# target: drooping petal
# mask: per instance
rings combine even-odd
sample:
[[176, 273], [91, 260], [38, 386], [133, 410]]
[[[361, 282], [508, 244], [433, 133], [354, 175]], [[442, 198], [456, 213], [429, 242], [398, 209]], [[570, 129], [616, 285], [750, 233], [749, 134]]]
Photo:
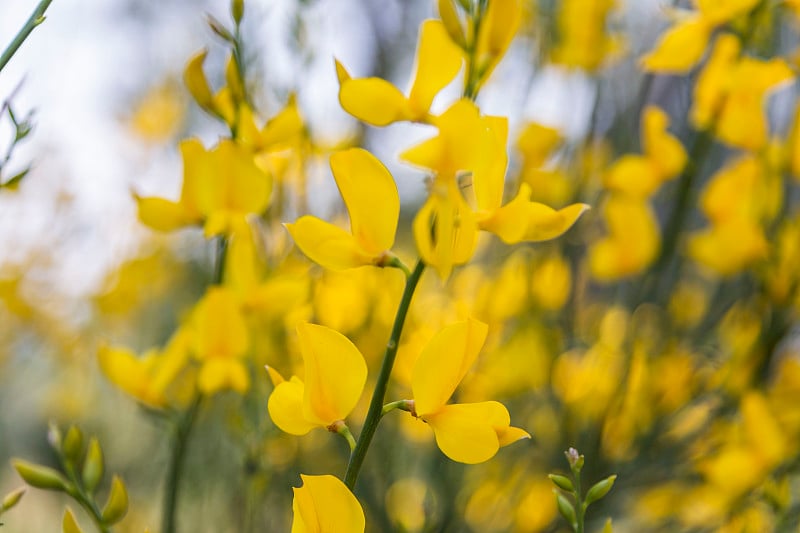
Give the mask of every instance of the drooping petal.
[[[138, 358], [133, 352], [125, 348], [114, 348], [103, 346], [98, 350], [98, 363], [105, 377], [121, 390], [142, 402], [153, 407], [161, 407], [166, 403], [166, 399], [159, 391], [155, 391], [150, 385], [150, 376], [148, 371], [152, 361]], [[150, 359], [156, 355], [149, 355]]]
[[382, 163], [368, 151], [360, 148], [352, 149], [338, 152], [331, 156], [330, 163], [333, 174], [350, 216], [352, 234], [366, 252], [377, 256], [393, 247], [400, 210], [400, 203], [397, 189], [393, 177]]
[[525, 225], [526, 230], [522, 240], [528, 242], [538, 242], [550, 240], [561, 236], [575, 224], [582, 214], [591, 208], [586, 204], [572, 204], [558, 210], [537, 202], [530, 202], [527, 206]]
[[249, 336], [242, 312], [234, 294], [228, 289], [220, 287], [212, 287], [198, 303], [192, 315], [194, 350], [196, 357], [200, 359], [229, 359], [241, 357], [247, 350], [249, 346]]
[[[318, 425], [306, 420], [302, 415], [303, 411], [304, 385], [300, 379], [294, 376], [287, 382], [270, 367], [267, 367], [275, 387], [268, 400], [268, 411], [272, 420], [278, 428], [287, 433], [300, 436], [306, 434]], [[277, 379], [281, 380], [275, 384]]]
[[422, 417], [433, 428], [439, 449], [452, 460], [468, 464], [474, 464], [486, 461], [495, 455], [500, 447], [530, 436], [527, 432], [518, 428], [510, 427], [510, 416], [504, 405], [494, 401], [477, 403], [446, 405], [433, 415]]
[[360, 504], [354, 495], [338, 478], [329, 475], [315, 476], [300, 475], [304, 485], [299, 488], [294, 488], [293, 508], [294, 514], [291, 533], [363, 533], [365, 529], [365, 516]]
[[508, 137], [508, 121], [506, 117], [486, 116], [482, 118], [487, 127], [485, 158], [481, 165], [473, 170], [473, 177], [472, 182], [475, 195], [477, 210], [491, 212], [501, 206], [505, 182], [505, 175], [508, 162], [508, 157], [506, 149]]
[[641, 59], [641, 64], [645, 71], [675, 74], [682, 74], [687, 72], [700, 61], [708, 43], [713, 27], [704, 19], [698, 16], [690, 18], [677, 24], [665, 32], [656, 45], [655, 49]]
[[343, 335], [327, 327], [302, 322], [297, 328], [302, 353], [305, 366], [305, 390], [303, 406], [303, 416], [308, 420], [324, 426], [346, 418], [358, 402], [367, 378], [367, 367], [363, 357], [353, 343]]
[[309, 259], [326, 268], [333, 270], [343, 270], [360, 266], [374, 264], [376, 257], [368, 255], [362, 248], [356, 238], [344, 229], [314, 217], [305, 215], [292, 224], [284, 224], [298, 247]]
[[212, 358], [204, 361], [197, 377], [197, 385], [199, 390], [204, 394], [211, 395], [222, 390], [231, 389], [243, 394], [249, 389], [249, 376], [246, 369], [240, 360], [236, 359], [232, 359]]
[[731, 72], [732, 68], [738, 59], [741, 48], [741, 44], [738, 38], [732, 34], [724, 33], [718, 37], [710, 56], [696, 82], [693, 94], [693, 103], [690, 112], [690, 118], [693, 125], [698, 129], [705, 130], [711, 126], [718, 112], [730, 84]]
[[375, 77], [365, 78], [348, 79], [340, 84], [339, 99], [342, 108], [358, 119], [375, 126], [385, 126], [393, 122], [411, 119], [412, 115], [409, 109], [408, 101], [403, 93], [388, 81]]
[[175, 202], [158, 197], [140, 197], [135, 194], [138, 210], [138, 217], [141, 222], [147, 226], [157, 231], [168, 232], [190, 225], [197, 224], [202, 220], [198, 217], [193, 216], [191, 212], [187, 211], [183, 204]]
[[520, 24], [522, 12], [522, 6], [520, 0], [494, 0], [488, 4], [479, 40], [479, 51], [490, 54], [495, 62], [503, 55], [513, 39]]
[[415, 121], [423, 118], [428, 112], [435, 96], [440, 91], [453, 80], [460, 70], [463, 60], [463, 53], [449, 37], [443, 23], [439, 20], [425, 20], [421, 27], [417, 55], [417, 65], [415, 78], [409, 96], [409, 102]]
[[485, 340], [488, 330], [488, 325], [473, 319], [452, 324], [442, 329], [431, 339], [417, 359], [412, 375], [412, 390], [416, 411], [422, 416], [435, 413], [444, 406], [474, 362]]

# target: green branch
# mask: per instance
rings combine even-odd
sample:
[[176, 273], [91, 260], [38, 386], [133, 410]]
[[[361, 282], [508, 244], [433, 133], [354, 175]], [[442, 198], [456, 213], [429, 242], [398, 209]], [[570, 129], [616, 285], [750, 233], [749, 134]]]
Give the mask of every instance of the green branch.
[[0, 57], [0, 72], [4, 68], [9, 61], [32, 31], [45, 20], [44, 14], [52, 0], [41, 0], [37, 7], [11, 42]]

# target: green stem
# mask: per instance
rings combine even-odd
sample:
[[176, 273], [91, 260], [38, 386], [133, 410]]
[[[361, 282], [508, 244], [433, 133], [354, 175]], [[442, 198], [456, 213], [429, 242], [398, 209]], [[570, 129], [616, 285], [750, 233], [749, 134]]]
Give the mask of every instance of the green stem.
[[350, 458], [345, 475], [344, 482], [347, 487], [353, 490], [366, 454], [378, 425], [382, 416], [384, 400], [397, 352], [401, 334], [414, 292], [425, 268], [425, 263], [420, 259], [407, 280], [400, 304], [398, 308], [379, 374], [362, 431]]
[[52, 0], [41, 0], [31, 15], [0, 57], [0, 72], [4, 68], [9, 61], [32, 31], [36, 27], [44, 21], [44, 14]]
[[346, 424], [343, 424], [337, 428], [337, 433], [345, 438], [350, 448], [351, 454], [356, 447], [356, 442], [349, 428]]
[[176, 533], [176, 514], [178, 497], [180, 486], [180, 480], [185, 462], [187, 444], [200, 404], [201, 396], [198, 395], [188, 410], [175, 427], [175, 436], [167, 472], [162, 523], [162, 533]]
[[383, 406], [381, 416], [383, 416], [392, 411], [397, 409], [402, 410], [409, 412], [413, 412], [411, 406], [413, 403], [408, 400], [399, 400], [397, 401], [391, 402]]
[[585, 508], [581, 492], [581, 477], [579, 472], [574, 475], [575, 492], [577, 520], [576, 533], [584, 533]]
[[100, 533], [110, 533], [110, 528], [104, 523], [101, 512], [94, 501], [84, 490], [81, 481], [75, 471], [71, 464], [67, 464], [62, 458], [62, 465], [72, 485], [71, 489], [66, 492], [82, 507], [91, 518]]

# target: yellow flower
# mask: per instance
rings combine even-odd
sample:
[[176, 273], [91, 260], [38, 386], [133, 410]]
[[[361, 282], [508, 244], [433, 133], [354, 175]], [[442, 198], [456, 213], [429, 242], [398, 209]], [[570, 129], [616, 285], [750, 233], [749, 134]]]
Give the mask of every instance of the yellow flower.
[[338, 60], [336, 64], [340, 85], [339, 98], [342, 108], [360, 120], [378, 126], [384, 126], [393, 122], [405, 120], [416, 121], [426, 121], [432, 101], [438, 92], [451, 82], [462, 68], [462, 52], [450, 39], [441, 21], [435, 20], [426, 20], [421, 27], [416, 62], [416, 73], [408, 98], [393, 85], [385, 80], [373, 77], [352, 79]]
[[340, 270], [366, 265], [379, 265], [387, 259], [394, 242], [400, 207], [398, 192], [392, 176], [379, 160], [365, 150], [357, 148], [335, 153], [330, 161], [334, 177], [350, 216], [351, 233], [312, 216], [303, 216], [293, 224], [285, 224], [300, 249], [313, 261], [329, 269]]
[[619, 47], [617, 40], [609, 36], [606, 30], [606, 20], [610, 11], [615, 7], [615, 0], [564, 0], [560, 5], [558, 16], [559, 43], [553, 52], [552, 59], [554, 63], [580, 68], [590, 71], [595, 71], [609, 54]]
[[266, 367], [275, 387], [268, 401], [268, 411], [274, 423], [285, 432], [295, 435], [303, 435], [316, 427], [331, 428], [336, 422], [343, 421], [354, 408], [360, 397], [367, 378], [367, 367], [362, 355], [349, 339], [334, 330], [323, 326], [306, 323], [300, 323], [297, 328], [305, 370], [304, 381], [293, 375], [288, 382], [274, 369]]
[[202, 362], [198, 377], [198, 387], [204, 394], [211, 394], [229, 388], [241, 393], [246, 392], [249, 387], [249, 376], [247, 368], [242, 360], [249, 348], [249, 336], [246, 324], [235, 296], [229, 289], [221, 287], [212, 287], [198, 303], [192, 314], [192, 331], [193, 351], [196, 358]]
[[593, 276], [600, 281], [612, 281], [639, 273], [649, 266], [655, 258], [660, 247], [660, 237], [658, 225], [652, 209], [646, 200], [615, 193], [606, 202], [603, 212], [609, 232], [608, 236], [593, 244], [589, 251], [589, 265]]
[[416, 362], [412, 377], [412, 389], [414, 400], [414, 415], [431, 425], [434, 432], [437, 443], [442, 452], [454, 461], [471, 464], [483, 462], [494, 456], [500, 447], [530, 436], [525, 430], [510, 426], [510, 415], [503, 405], [494, 401], [464, 404], [446, 404], [474, 362], [485, 340], [488, 329], [486, 325], [473, 319], [446, 326], [437, 333], [425, 347]]
[[299, 488], [293, 488], [294, 495], [292, 507], [294, 516], [292, 524], [291, 533], [363, 533], [365, 529], [365, 518], [364, 513], [357, 499], [352, 493], [338, 478], [329, 475], [315, 476], [300, 475], [304, 485]]
[[604, 177], [604, 185], [609, 189], [622, 192], [635, 197], [644, 198], [652, 196], [664, 182], [677, 176], [683, 169], [687, 160], [686, 152], [678, 140], [668, 133], [669, 117], [660, 109], [654, 106], [649, 106], [643, 111], [642, 124], [642, 140], [643, 156], [628, 154], [617, 160]]
[[178, 330], [163, 350], [151, 349], [141, 357], [137, 357], [130, 349], [101, 346], [98, 352], [98, 362], [103, 373], [114, 385], [140, 402], [152, 408], [164, 408], [169, 402], [168, 390], [185, 366], [188, 358], [190, 338], [186, 330]]
[[172, 231], [179, 228], [204, 222], [204, 232], [207, 237], [234, 232], [245, 224], [246, 217], [251, 214], [260, 214], [268, 208], [272, 186], [270, 178], [256, 166], [252, 153], [233, 141], [223, 139], [213, 150], [207, 151], [197, 139], [182, 141], [180, 148], [184, 163], [184, 178], [180, 198], [177, 203], [158, 197], [136, 197], [140, 219], [145, 225], [160, 231]]
[[662, 35], [654, 50], [644, 57], [641, 62], [644, 69], [651, 72], [682, 74], [687, 72], [700, 61], [715, 28], [728, 22], [738, 16], [749, 12], [757, 5], [759, 0], [696, 0], [699, 11], [687, 15], [683, 15], [677, 23]]
[[695, 127], [702, 130], [715, 127], [715, 132], [719, 139], [732, 146], [757, 151], [767, 143], [768, 127], [763, 107], [765, 97], [780, 84], [793, 79], [793, 73], [784, 60], [777, 58], [766, 61], [747, 57], [739, 57], [741, 46], [737, 38], [727, 33], [718, 38], [709, 60], [698, 78], [694, 91], [694, 101], [690, 114], [691, 121]]

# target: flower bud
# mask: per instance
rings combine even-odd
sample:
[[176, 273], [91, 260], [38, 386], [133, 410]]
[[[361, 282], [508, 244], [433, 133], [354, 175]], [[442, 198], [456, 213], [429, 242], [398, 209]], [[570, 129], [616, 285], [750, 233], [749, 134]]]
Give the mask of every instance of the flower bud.
[[93, 437], [89, 443], [88, 449], [82, 472], [82, 479], [85, 489], [90, 493], [94, 491], [102, 478], [104, 471], [104, 463], [102, 450], [97, 439]]
[[73, 425], [68, 430], [63, 440], [61, 452], [65, 460], [72, 463], [76, 463], [80, 461], [83, 450], [83, 435], [79, 428]]
[[20, 500], [26, 491], [26, 487], [21, 487], [9, 493], [4, 497], [0, 506], [0, 513], [8, 510], [14, 507]]
[[232, 0], [231, 7], [231, 12], [234, 20], [237, 25], [240, 24], [243, 17], [244, 9], [244, 0]]
[[585, 500], [585, 505], [589, 505], [604, 497], [612, 488], [617, 477], [616, 475], [612, 475], [595, 484], [588, 491]]
[[67, 491], [68, 483], [58, 471], [48, 467], [31, 463], [17, 459], [13, 459], [12, 465], [25, 482], [34, 487], [43, 489], [52, 490]]
[[555, 474], [551, 474], [547, 476], [555, 485], [563, 490], [570, 492], [574, 492], [574, 487], [571, 480], [565, 476]]
[[112, 480], [111, 490], [109, 495], [108, 500], [103, 509], [101, 515], [104, 523], [109, 524], [113, 524], [121, 520], [127, 512], [128, 508], [128, 498], [127, 491], [123, 482], [117, 475]]
[[77, 522], [72, 511], [69, 507], [66, 507], [62, 521], [62, 533], [83, 533]]

